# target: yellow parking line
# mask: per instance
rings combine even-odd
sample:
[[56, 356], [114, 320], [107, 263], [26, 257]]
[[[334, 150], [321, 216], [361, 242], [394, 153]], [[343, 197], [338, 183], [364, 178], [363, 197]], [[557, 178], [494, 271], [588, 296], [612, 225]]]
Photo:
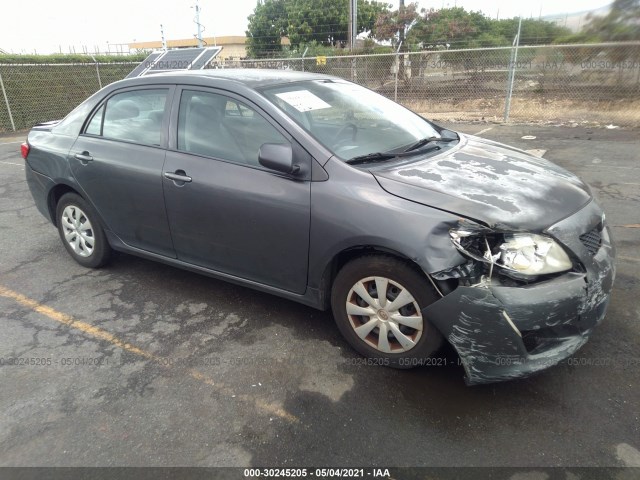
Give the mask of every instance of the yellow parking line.
[[[24, 307], [28, 308], [50, 319], [80, 331], [95, 338], [108, 342], [126, 351], [155, 362], [166, 368], [173, 368], [165, 359], [154, 354], [122, 340], [105, 330], [74, 318], [23, 295], [0, 285], [0, 296], [13, 300]], [[293, 423], [299, 423], [299, 418], [287, 412], [279, 406], [268, 402], [262, 399], [243, 394], [235, 396], [240, 401], [253, 403], [256, 408], [266, 413], [275, 415]], [[194, 369], [187, 370], [190, 377], [214, 388], [221, 393], [231, 396], [234, 391], [220, 383], [217, 383], [212, 379]]]
[[152, 354], [123, 341], [106, 331], [82, 321], [75, 320], [70, 316], [43, 305], [19, 293], [0, 286], [0, 296], [12, 299], [23, 306], [35, 311], [51, 319], [56, 321], [113, 344], [127, 351], [148, 359], [160, 360]]
[[495, 127], [488, 127], [484, 129], [483, 129], [476, 133], [475, 132], [475, 136], [479, 136], [493, 129]]

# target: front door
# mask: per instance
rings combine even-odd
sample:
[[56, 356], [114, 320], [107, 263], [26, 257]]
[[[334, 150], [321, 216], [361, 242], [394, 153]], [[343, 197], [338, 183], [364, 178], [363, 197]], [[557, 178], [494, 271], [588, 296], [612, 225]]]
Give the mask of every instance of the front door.
[[173, 128], [177, 128], [177, 145], [168, 151], [164, 168], [164, 184], [165, 200], [173, 241], [178, 259], [251, 281], [302, 294], [306, 290], [310, 216], [310, 182], [268, 170], [258, 164], [258, 149], [264, 143], [292, 143], [285, 133], [271, 123], [256, 109], [238, 99], [209, 90], [185, 90], [181, 94]]

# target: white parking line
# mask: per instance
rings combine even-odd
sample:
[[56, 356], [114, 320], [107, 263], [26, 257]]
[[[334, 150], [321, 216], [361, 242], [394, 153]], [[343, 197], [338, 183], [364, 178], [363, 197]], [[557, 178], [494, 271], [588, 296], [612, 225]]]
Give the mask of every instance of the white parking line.
[[475, 134], [477, 136], [479, 136], [493, 129], [495, 127], [489, 127], [480, 131]]
[[0, 162], [0, 164], [10, 165], [14, 166], [18, 166], [24, 168], [24, 164], [20, 164], [9, 162]]
[[18, 140], [20, 141], [1, 142], [0, 141], [0, 145], [4, 145], [13, 144], [23, 143], [25, 141], [21, 140]]
[[543, 149], [531, 149], [527, 150], [524, 150], [528, 153], [536, 157], [541, 158], [543, 157], [547, 150]]

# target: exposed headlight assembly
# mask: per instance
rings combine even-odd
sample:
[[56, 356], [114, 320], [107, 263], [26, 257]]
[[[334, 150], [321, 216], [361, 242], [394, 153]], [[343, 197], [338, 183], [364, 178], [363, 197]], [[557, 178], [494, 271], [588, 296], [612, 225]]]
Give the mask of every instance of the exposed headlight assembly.
[[562, 247], [550, 237], [534, 234], [507, 234], [504, 243], [500, 246], [501, 254], [498, 263], [499, 265], [527, 275], [537, 275], [562, 272], [572, 269], [572, 262]]
[[451, 239], [456, 248], [468, 257], [504, 269], [506, 274], [510, 272], [518, 276], [534, 276], [561, 272], [570, 270], [573, 266], [571, 259], [560, 245], [550, 237], [544, 235], [525, 233], [502, 233], [483, 228], [461, 228], [450, 230]]

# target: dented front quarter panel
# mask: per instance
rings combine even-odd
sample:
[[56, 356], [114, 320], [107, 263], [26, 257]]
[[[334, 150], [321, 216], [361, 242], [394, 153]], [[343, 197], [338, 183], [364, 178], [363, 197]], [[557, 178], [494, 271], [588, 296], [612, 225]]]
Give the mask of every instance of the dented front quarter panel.
[[[573, 354], [586, 342], [595, 327], [605, 316], [615, 275], [615, 251], [608, 228], [603, 223], [601, 208], [593, 201], [577, 213], [558, 222], [545, 231], [573, 253], [575, 259], [584, 267], [583, 271], [570, 272], [548, 280], [524, 286], [503, 286], [497, 279], [473, 286], [461, 286], [445, 297], [425, 308], [422, 312], [441, 332], [458, 352], [465, 369], [467, 384], [491, 383], [526, 376], [557, 364]], [[579, 238], [581, 234], [602, 226], [602, 244], [595, 256], [589, 253]], [[525, 344], [526, 337], [533, 338], [540, 344], [534, 348]]]

